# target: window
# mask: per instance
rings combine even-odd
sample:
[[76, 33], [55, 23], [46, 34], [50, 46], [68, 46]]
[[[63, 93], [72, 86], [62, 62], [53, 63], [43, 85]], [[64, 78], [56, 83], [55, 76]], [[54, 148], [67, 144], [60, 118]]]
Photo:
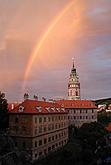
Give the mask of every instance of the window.
[[94, 113], [94, 110], [92, 108], [92, 113]]
[[15, 119], [15, 123], [18, 123], [18, 115]]
[[54, 115], [52, 118], [52, 121], [54, 121]]
[[50, 132], [51, 128], [51, 125], [48, 125], [48, 129]]
[[52, 145], [52, 149], [56, 148], [55, 147], [55, 145]]
[[48, 121], [50, 122], [50, 117], [48, 117]]
[[42, 133], [42, 126], [40, 126], [39, 129], [39, 133]]
[[54, 136], [52, 136], [52, 140], [54, 140]]
[[76, 91], [76, 96], [78, 96], [78, 91]]
[[55, 126], [56, 130], [57, 128], [57, 123]]
[[56, 122], [57, 120], [57, 115], [55, 118]]
[[80, 116], [80, 119], [82, 119], [82, 116]]
[[35, 136], [37, 133], [37, 128], [35, 128]]
[[44, 122], [46, 122], [46, 117], [44, 117]]
[[39, 152], [39, 156], [43, 155], [42, 154], [42, 152]]
[[47, 143], [47, 139], [45, 137], [44, 142], [45, 145]]
[[15, 142], [15, 147], [17, 147], [17, 142]]
[[26, 149], [26, 143], [24, 141], [22, 145], [24, 149], [25, 147]]
[[37, 154], [35, 154], [35, 157], [37, 157]]
[[54, 128], [54, 124], [52, 124], [52, 131]]
[[68, 95], [72, 96], [72, 90], [70, 90], [70, 94]]
[[39, 118], [39, 123], [43, 122], [42, 121], [42, 118], [40, 116]]
[[55, 137], [57, 140], [57, 135]]
[[49, 137], [48, 140], [49, 143], [51, 141], [51, 137]]
[[77, 119], [79, 119], [79, 116], [77, 116]]
[[37, 147], [37, 141], [35, 141], [35, 147]]
[[39, 146], [42, 145], [42, 140], [39, 140]]
[[82, 113], [82, 110], [80, 110], [80, 113]]
[[65, 130], [64, 132], [64, 137], [65, 135]]
[[47, 152], [46, 148], [45, 150], [44, 148], [44, 154], [48, 153]]
[[50, 148], [49, 146], [48, 151], [51, 151], [51, 147]]
[[45, 133], [47, 129], [45, 125], [44, 130]]
[[23, 112], [24, 108], [25, 107], [21, 106], [19, 108], [19, 112]]
[[86, 116], [86, 119], [88, 119], [88, 116]]
[[37, 123], [37, 117], [35, 117], [35, 123]]
[[18, 124], [17, 126], [14, 126], [14, 128], [17, 134], [19, 129], [19, 128]]
[[74, 116], [74, 119], [76, 119], [76, 116]]
[[87, 109], [86, 112], [87, 114]]

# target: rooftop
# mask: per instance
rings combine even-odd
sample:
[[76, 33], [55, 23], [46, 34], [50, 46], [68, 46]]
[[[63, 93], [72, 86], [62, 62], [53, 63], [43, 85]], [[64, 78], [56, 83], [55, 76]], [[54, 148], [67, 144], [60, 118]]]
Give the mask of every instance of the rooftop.
[[94, 103], [95, 102], [93, 102], [90, 100], [60, 100], [55, 102], [61, 105], [65, 107], [63, 108], [86, 108], [93, 109], [91, 108], [96, 109], [97, 108]]
[[67, 113], [67, 111], [63, 108], [65, 107], [63, 107], [57, 103], [41, 101], [33, 100], [26, 99], [28, 100], [26, 100], [17, 106], [13, 109], [10, 110], [9, 113], [28, 113], [33, 114], [33, 113], [37, 114], [40, 113], [38, 114], [43, 113], [47, 114], [52, 113]]

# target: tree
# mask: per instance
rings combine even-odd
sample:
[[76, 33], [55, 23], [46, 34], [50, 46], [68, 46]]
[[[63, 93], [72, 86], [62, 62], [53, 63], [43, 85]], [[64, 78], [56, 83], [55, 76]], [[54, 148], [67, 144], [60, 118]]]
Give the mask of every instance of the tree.
[[0, 130], [4, 131], [4, 129], [5, 131], [7, 127], [8, 129], [8, 104], [6, 99], [5, 98], [5, 94], [1, 92], [0, 93]]
[[98, 140], [104, 137], [107, 133], [106, 129], [105, 129], [101, 123], [93, 122], [91, 123], [87, 123], [83, 124], [79, 130], [78, 129], [78, 133], [77, 137], [81, 140], [81, 144], [83, 147], [83, 151], [84, 149], [84, 148], [91, 149], [93, 153], [94, 149], [95, 151], [96, 145], [97, 140]]
[[109, 112], [110, 113], [106, 112], [99, 112], [98, 115], [98, 122], [101, 123], [105, 128], [111, 121], [111, 113]]

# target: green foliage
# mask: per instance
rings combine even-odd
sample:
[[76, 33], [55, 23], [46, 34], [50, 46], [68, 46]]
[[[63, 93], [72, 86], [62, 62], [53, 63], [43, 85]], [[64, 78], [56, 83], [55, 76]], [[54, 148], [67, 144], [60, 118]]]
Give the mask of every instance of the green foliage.
[[83, 147], [84, 148], [89, 149], [93, 152], [95, 150], [96, 146], [96, 141], [99, 139], [103, 138], [107, 133], [107, 132], [103, 126], [99, 123], [95, 122], [93, 122], [89, 124], [87, 123], [83, 124], [81, 128], [79, 129], [77, 137], [80, 139], [81, 139], [81, 143]]
[[101, 123], [105, 128], [107, 126], [110, 121], [111, 123], [111, 113], [109, 112], [110, 113], [104, 112], [99, 112], [98, 115], [98, 122]]
[[107, 105], [111, 104], [111, 98], [107, 98], [105, 99], [95, 100], [95, 104], [97, 105], [102, 104], [106, 104]]

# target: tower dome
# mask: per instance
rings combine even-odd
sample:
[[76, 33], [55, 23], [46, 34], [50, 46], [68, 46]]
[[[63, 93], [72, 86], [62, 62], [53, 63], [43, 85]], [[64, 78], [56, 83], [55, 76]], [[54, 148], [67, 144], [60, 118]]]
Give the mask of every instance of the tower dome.
[[79, 100], [80, 98], [80, 86], [79, 77], [78, 77], [76, 69], [74, 65], [74, 61], [73, 59], [73, 64], [70, 75], [68, 85], [68, 99], [71, 100]]

